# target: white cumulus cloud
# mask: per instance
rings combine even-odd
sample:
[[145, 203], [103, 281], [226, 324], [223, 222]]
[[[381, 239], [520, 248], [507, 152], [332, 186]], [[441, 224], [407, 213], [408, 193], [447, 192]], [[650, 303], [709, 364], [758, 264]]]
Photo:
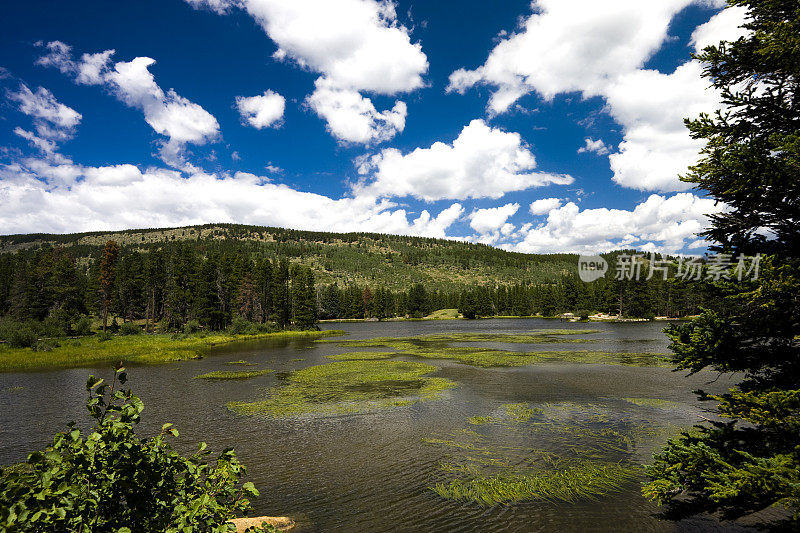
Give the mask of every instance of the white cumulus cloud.
[[585, 138], [585, 145], [579, 148], [577, 152], [580, 153], [592, 152], [598, 155], [605, 155], [610, 152], [609, 148], [602, 139], [595, 140], [591, 138]]
[[406, 154], [396, 149], [385, 149], [362, 163], [359, 172], [371, 175], [373, 181], [366, 181], [356, 186], [354, 190], [357, 195], [396, 197], [412, 196], [427, 201], [446, 199], [487, 198], [499, 198], [507, 193], [552, 184], [570, 184], [574, 180], [571, 176], [534, 172], [536, 165], [535, 158], [518, 133], [508, 132], [488, 126], [483, 120], [472, 120], [451, 144], [437, 142], [428, 148], [418, 148]]
[[691, 193], [678, 193], [670, 197], [654, 194], [631, 210], [599, 208], [581, 210], [573, 201], [550, 211], [545, 223], [530, 227], [521, 241], [508, 247], [517, 251], [529, 253], [549, 253], [560, 252], [587, 253], [602, 252], [625, 248], [673, 253], [696, 241], [696, 234], [708, 226], [708, 214], [720, 212], [723, 208], [712, 200], [700, 198]]
[[419, 43], [412, 43], [408, 29], [398, 23], [394, 3], [384, 0], [244, 0], [235, 1], [214, 0], [187, 0], [192, 6], [209, 8], [222, 14], [234, 7], [242, 8], [256, 20], [278, 48], [273, 57], [278, 60], [292, 62], [303, 68], [320, 74], [313, 93], [307, 98], [308, 105], [328, 123], [328, 130], [340, 141], [369, 144], [386, 140], [403, 130], [405, 123], [405, 105], [397, 101], [391, 110], [378, 111], [371, 100], [360, 93], [371, 93], [391, 96], [416, 90], [424, 85], [423, 75], [428, 71], [428, 61]]
[[555, 209], [559, 208], [562, 204], [562, 200], [558, 198], [542, 198], [531, 203], [529, 209], [530, 213], [536, 216], [546, 214]]
[[507, 220], [517, 212], [520, 207], [518, 203], [509, 203], [502, 206], [491, 208], [480, 209], [476, 210], [469, 215], [470, 223], [471, 227], [480, 234], [488, 234], [499, 231], [506, 224]]
[[285, 109], [285, 98], [279, 94], [267, 89], [262, 95], [250, 97], [237, 96], [235, 100], [239, 112], [243, 120], [254, 128], [260, 129], [279, 126], [283, 117]]
[[183, 166], [182, 150], [186, 143], [203, 144], [219, 138], [219, 125], [215, 117], [200, 106], [179, 95], [172, 89], [165, 92], [156, 82], [149, 68], [156, 62], [152, 58], [138, 57], [128, 62], [118, 62], [112, 66], [110, 58], [115, 51], [109, 50], [95, 54], [85, 54], [77, 61], [72, 58], [71, 47], [58, 41], [47, 43], [48, 53], [36, 61], [41, 65], [54, 67], [73, 77], [76, 83], [91, 85], [103, 85], [122, 102], [129, 106], [142, 111], [146, 122], [158, 133], [168, 137], [168, 141], [162, 145], [161, 156], [169, 165]]
[[[578, 92], [584, 97], [600, 96], [606, 100], [606, 109], [623, 128], [624, 137], [618, 152], [609, 155], [614, 181], [626, 187], [667, 192], [684, 190], [689, 187], [677, 178], [696, 162], [701, 143], [691, 140], [682, 119], [720, 107], [720, 98], [701, 76], [702, 66], [695, 60], [688, 61], [669, 74], [642, 68], [669, 37], [668, 30], [673, 17], [692, 3], [721, 8], [724, 3], [716, 0], [662, 0], [658, 2], [643, 2], [639, 0], [534, 0], [531, 14], [525, 19], [518, 31], [502, 39], [490, 53], [485, 63], [474, 70], [460, 69], [452, 73], [448, 90], [462, 92], [479, 83], [495, 87], [488, 105], [489, 113], [503, 113], [521, 97], [534, 91], [548, 101], [558, 94]], [[731, 7], [717, 14], [707, 23], [698, 27], [691, 38], [695, 48], [743, 36], [742, 24], [746, 11], [741, 7]], [[582, 150], [591, 152], [595, 146], [588, 144]]]

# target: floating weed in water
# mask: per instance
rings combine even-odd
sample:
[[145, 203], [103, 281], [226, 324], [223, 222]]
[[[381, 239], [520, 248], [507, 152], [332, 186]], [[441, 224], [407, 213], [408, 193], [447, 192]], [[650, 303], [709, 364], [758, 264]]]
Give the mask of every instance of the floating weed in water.
[[[334, 342], [343, 347], [374, 348], [385, 348], [396, 352], [364, 352], [379, 355], [363, 356], [358, 358], [367, 359], [390, 358], [394, 356], [405, 356], [429, 359], [443, 359], [452, 360], [462, 364], [483, 368], [524, 366], [539, 363], [571, 363], [669, 367], [673, 366], [670, 358], [658, 353], [609, 352], [585, 350], [520, 352], [483, 347], [465, 346], [451, 346], [455, 342], [500, 342], [513, 343], [588, 342], [588, 339], [564, 339], [559, 336], [596, 332], [594, 330], [551, 330], [557, 333], [537, 333], [522, 335], [469, 333], [462, 333], [427, 335], [412, 337], [383, 337], [338, 341], [322, 340], [317, 342]], [[350, 353], [327, 357], [336, 360], [356, 359]]]
[[635, 459], [639, 439], [648, 443], [657, 432], [648, 431], [649, 427], [632, 423], [629, 417], [618, 415], [611, 404], [562, 402], [533, 406], [527, 403], [505, 404], [489, 416], [478, 416], [468, 419], [471, 429], [462, 429], [447, 437], [425, 439], [425, 442], [446, 448], [451, 458], [442, 462], [439, 468], [446, 480], [437, 480], [428, 487], [443, 498], [473, 502], [483, 505], [506, 504], [524, 500], [557, 501], [573, 502], [582, 499], [595, 498], [618, 490], [642, 473]]
[[346, 353], [326, 356], [326, 358], [336, 361], [365, 360], [373, 360], [388, 359], [399, 355], [395, 352], [350, 352]]
[[225, 364], [230, 365], [251, 366], [257, 366], [257, 364], [256, 363], [252, 363], [244, 360], [240, 360], [238, 361], [233, 361], [225, 363]]
[[415, 362], [378, 360], [356, 361], [351, 360], [312, 366], [286, 375], [287, 385], [272, 389], [266, 399], [254, 402], [232, 402], [228, 404], [229, 408], [242, 414], [275, 417], [284, 417], [308, 414], [335, 414], [354, 413], [406, 405], [420, 401], [438, 398], [442, 392], [455, 386], [454, 382], [444, 378], [428, 377], [438, 367]]
[[662, 399], [646, 398], [621, 398], [625, 401], [641, 407], [647, 407], [663, 409], [667, 409], [674, 408], [681, 405], [677, 402]]
[[495, 418], [490, 416], [474, 416], [467, 419], [469, 424], [476, 425], [482, 425], [492, 423], [499, 420]]
[[11, 386], [13, 387], [9, 387], [5, 390], [8, 392], [18, 392], [23, 390], [26, 388], [23, 386]]
[[300, 362], [305, 361], [305, 358], [292, 358], [294, 359], [290, 359], [289, 362]]
[[518, 423], [529, 421], [534, 415], [543, 413], [543, 410], [539, 408], [531, 408], [525, 403], [515, 403], [513, 404], [505, 404], [500, 407], [502, 409], [506, 418]]
[[596, 497], [620, 490], [626, 482], [635, 478], [640, 472], [640, 467], [628, 464], [587, 461], [579, 461], [571, 464], [567, 463], [554, 468], [523, 473], [510, 471], [488, 476], [475, 473], [469, 469], [462, 470], [468, 477], [456, 479], [446, 483], [438, 483], [429, 488], [445, 499], [472, 501], [487, 506], [529, 500], [574, 502], [578, 500]]
[[265, 375], [275, 371], [267, 369], [266, 370], [248, 371], [215, 371], [193, 377], [194, 379], [213, 380], [244, 380]]

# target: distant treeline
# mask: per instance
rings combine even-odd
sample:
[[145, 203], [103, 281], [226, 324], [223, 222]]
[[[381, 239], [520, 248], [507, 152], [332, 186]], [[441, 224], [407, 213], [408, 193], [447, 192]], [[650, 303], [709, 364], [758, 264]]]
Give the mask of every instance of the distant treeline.
[[[502, 284], [496, 282], [474, 283], [457, 290], [444, 290], [413, 282], [404, 290], [392, 290], [379, 283], [317, 284], [311, 267], [284, 257], [268, 257], [257, 249], [208, 250], [194, 241], [167, 242], [144, 251], [133, 245], [122, 247], [111, 240], [96, 253], [75, 258], [70, 248], [61, 245], [0, 254], [0, 316], [19, 321], [36, 321], [47, 324], [46, 333], [68, 335], [85, 330], [87, 315], [100, 317], [104, 329], [135, 321], [149, 331], [176, 331], [188, 329], [224, 330], [237, 321], [303, 329], [314, 328], [319, 319], [360, 318], [423, 317], [438, 309], [457, 309], [468, 318], [497, 315], [518, 316], [553, 316], [567, 312], [583, 315], [599, 312], [636, 317], [670, 316], [677, 317], [695, 313], [710, 299], [702, 283], [655, 277], [650, 280], [615, 280], [611, 271], [606, 279], [583, 284], [575, 273], [561, 273], [547, 282]], [[614, 264], [614, 254], [606, 256], [610, 264]]]

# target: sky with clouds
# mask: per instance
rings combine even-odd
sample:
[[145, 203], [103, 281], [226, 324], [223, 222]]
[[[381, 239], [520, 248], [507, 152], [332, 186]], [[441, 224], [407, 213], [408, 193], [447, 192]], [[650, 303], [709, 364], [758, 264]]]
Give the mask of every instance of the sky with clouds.
[[0, 234], [39, 232], [57, 233], [229, 222], [329, 231], [364, 231], [464, 239], [528, 253], [609, 251], [620, 247], [696, 254], [707, 245], [695, 235], [707, 224], [707, 215], [725, 209], [678, 179], [696, 159], [701, 143], [690, 138], [682, 120], [721, 105], [691, 53], [717, 41], [738, 39], [745, 14], [738, 8], [723, 9], [722, 0], [510, 0], [501, 3], [472, 1], [306, 0], [147, 0], [124, 2], [4, 2], [0, 9]]

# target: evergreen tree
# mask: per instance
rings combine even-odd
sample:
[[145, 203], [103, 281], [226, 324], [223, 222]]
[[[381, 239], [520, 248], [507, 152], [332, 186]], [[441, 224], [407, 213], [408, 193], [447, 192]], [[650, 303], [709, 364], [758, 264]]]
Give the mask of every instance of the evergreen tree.
[[112, 292], [114, 286], [117, 261], [119, 253], [119, 244], [115, 241], [109, 240], [106, 244], [102, 252], [99, 267], [99, 289], [101, 297], [102, 307], [102, 319], [103, 323], [102, 327], [104, 332], [106, 331], [108, 319], [108, 312], [111, 304]]
[[697, 57], [706, 64], [705, 75], [721, 93], [727, 110], [686, 122], [694, 138], [707, 141], [700, 161], [685, 178], [730, 208], [712, 218], [712, 225], [705, 235], [720, 244], [716, 251], [733, 254], [771, 253], [762, 261], [758, 280], [739, 281], [733, 269], [731, 279], [713, 284], [722, 301], [690, 322], [667, 329], [680, 368], [695, 372], [708, 367], [720, 372], [742, 372], [745, 379], [725, 395], [701, 397], [718, 402], [717, 411], [727, 422], [713, 421], [670, 441], [647, 471], [651, 479], [644, 493], [661, 502], [670, 503], [677, 513], [716, 512], [733, 519], [779, 503], [791, 510], [791, 525], [777, 526], [797, 531], [800, 520], [800, 318], [800, 99], [800, 6], [796, 0], [735, 0], [728, 3], [748, 8], [747, 36], [734, 42], [708, 47]]
[[272, 296], [273, 316], [276, 323], [279, 327], [284, 328], [289, 326], [292, 314], [291, 309], [290, 280], [289, 265], [287, 260], [281, 259], [273, 269]]

